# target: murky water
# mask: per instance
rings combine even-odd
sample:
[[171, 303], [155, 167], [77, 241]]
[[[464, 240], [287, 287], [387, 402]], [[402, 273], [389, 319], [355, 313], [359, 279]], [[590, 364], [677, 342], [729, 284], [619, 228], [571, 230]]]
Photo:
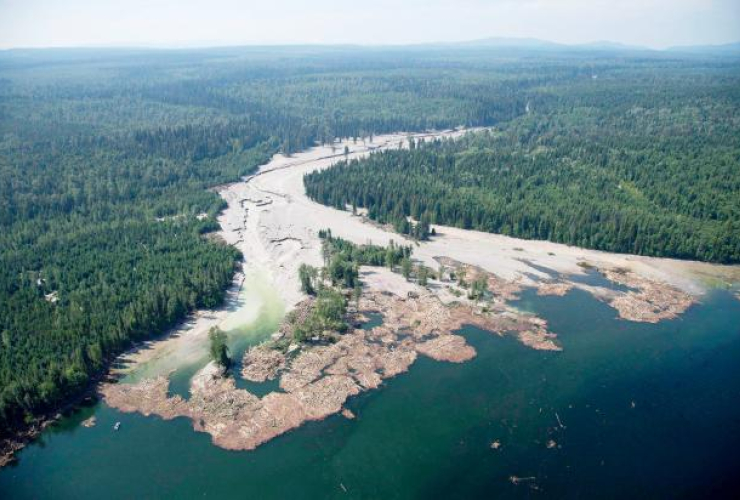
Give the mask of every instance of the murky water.
[[[465, 364], [440, 363], [421, 357], [408, 373], [387, 381], [382, 388], [352, 399], [349, 406], [358, 417], [352, 421], [339, 416], [308, 424], [251, 452], [230, 452], [212, 446], [208, 435], [193, 432], [187, 419], [164, 422], [160, 418], [120, 413], [101, 404], [69, 418], [44, 434], [42, 439], [21, 453], [17, 465], [0, 470], [0, 498], [11, 498], [413, 498], [724, 498], [738, 491], [740, 463], [740, 301], [725, 292], [713, 292], [677, 320], [650, 325], [617, 320], [615, 311], [577, 289], [562, 297], [541, 297], [525, 292], [519, 305], [546, 318], [566, 349], [560, 353], [533, 351], [510, 339], [467, 327], [462, 330], [479, 355]], [[98, 426], [86, 429], [78, 424], [93, 413]], [[111, 430], [116, 421], [123, 422], [119, 431]]]
[[[266, 339], [277, 329], [284, 313], [284, 305], [279, 295], [262, 271], [250, 271], [245, 278], [245, 285], [239, 296], [238, 301], [230, 306], [230, 314], [220, 326], [227, 334], [230, 354], [235, 363], [233, 370], [237, 373], [240, 369], [239, 362], [247, 348]], [[170, 382], [169, 392], [188, 399], [191, 378], [209, 361], [208, 340], [204, 335], [198, 342], [185, 342], [172, 345], [151, 360], [137, 367], [123, 379], [123, 383], [132, 383], [145, 378], [169, 374]]]

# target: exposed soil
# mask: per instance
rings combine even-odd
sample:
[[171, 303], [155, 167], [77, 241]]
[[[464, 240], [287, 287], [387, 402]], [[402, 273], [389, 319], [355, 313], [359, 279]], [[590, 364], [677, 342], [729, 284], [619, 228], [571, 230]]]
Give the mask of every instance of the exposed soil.
[[573, 285], [569, 283], [547, 282], [541, 282], [537, 288], [537, 294], [541, 296], [563, 296], [569, 292], [573, 287]]
[[417, 352], [439, 361], [445, 361], [459, 363], [467, 361], [475, 357], [476, 353], [475, 349], [467, 344], [464, 338], [458, 335], [451, 334], [438, 337], [420, 344], [416, 348]]
[[[522, 342], [536, 349], [560, 350], [545, 322], [507, 307], [504, 303], [517, 298], [523, 287], [535, 287], [540, 295], [562, 295], [575, 285], [614, 307], [625, 320], [655, 322], [681, 314], [706, 289], [700, 280], [740, 278], [738, 267], [732, 267], [598, 252], [542, 241], [520, 240], [504, 236], [435, 225], [437, 237], [416, 247], [413, 256], [432, 268], [438, 262], [468, 266], [467, 282], [486, 271], [488, 287], [494, 299], [487, 312], [466, 300], [464, 289], [458, 298], [442, 285], [434, 293], [465, 305], [447, 309], [448, 324], [426, 320], [425, 304], [387, 305], [380, 298], [374, 311], [384, 313], [385, 324], [356, 342], [370, 345], [368, 353], [357, 353], [346, 375], [340, 375], [353, 347], [347, 346], [325, 371], [332, 370], [340, 378], [321, 383], [337, 386], [338, 399], [378, 385], [382, 380], [407, 370], [419, 354], [450, 362], [475, 353], [472, 347], [448, 334], [466, 322], [497, 333], [512, 332]], [[345, 157], [323, 146], [289, 157], [278, 155], [245, 181], [215, 188], [229, 205], [219, 218], [222, 229], [216, 236], [243, 252], [246, 270], [266, 270], [289, 310], [305, 298], [299, 291], [297, 269], [301, 263], [321, 266], [319, 229], [331, 228], [334, 234], [359, 244], [370, 242], [385, 245], [392, 240], [402, 244], [414, 243], [360, 217], [315, 203], [306, 197], [302, 179], [306, 173], [326, 168]], [[330, 398], [287, 399], [284, 393], [273, 393], [261, 398], [232, 394], [228, 378], [201, 381], [205, 394], [196, 408], [192, 394], [189, 402], [167, 397], [167, 379], [164, 375], [143, 383], [142, 387], [106, 384], [103, 389], [112, 405], [167, 415], [183, 414], [194, 419], [194, 427], [211, 432], [219, 445], [231, 432], [250, 422], [263, 423], [271, 415], [278, 415], [275, 425], [268, 424], [274, 435], [337, 406]], [[169, 349], [188, 354], [210, 328], [226, 321], [232, 313], [225, 309], [198, 313], [164, 341], [157, 341], [128, 358], [129, 366], [140, 365]], [[552, 270], [560, 276], [583, 272], [578, 263], [590, 261], [609, 278], [636, 291], [616, 292], [597, 287], [587, 287], [541, 274], [531, 264]], [[244, 378], [257, 381], [288, 375], [294, 369], [274, 354], [256, 351], [244, 362]], [[351, 149], [350, 159], [366, 156], [370, 151], [397, 147], [409, 134], [376, 136], [373, 143], [358, 145], [348, 142], [332, 145], [336, 150]], [[301, 361], [285, 384], [296, 384], [297, 391], [321, 391], [313, 386], [326, 378], [320, 368], [318, 377], [308, 361]], [[48, 420], [2, 444], [0, 467], [13, 451], [38, 434]], [[210, 416], [219, 394], [245, 404], [242, 409], [223, 409], [238, 424]], [[236, 447], [254, 445], [271, 432], [244, 431], [243, 437], [231, 444]], [[303, 412], [297, 422], [294, 417], [278, 419], [281, 411], [295, 407]], [[374, 270], [362, 280], [395, 283]], [[405, 332], [396, 328], [405, 323], [398, 315], [408, 313], [411, 318]], [[464, 131], [451, 131], [422, 135], [455, 137]], [[235, 304], [242, 283], [232, 287]], [[376, 345], [389, 347], [381, 354], [373, 351]], [[356, 330], [347, 336], [347, 343], [358, 334]], [[303, 362], [306, 374], [297, 373]], [[294, 359], [299, 360], [307, 349], [303, 349]], [[312, 381], [300, 386], [301, 382], [313, 377]], [[383, 290], [395, 290], [388, 284]]]
[[607, 269], [602, 272], [609, 280], [635, 290], [620, 293], [608, 303], [617, 310], [621, 318], [638, 322], [656, 323], [662, 320], [674, 318], [686, 311], [695, 301], [694, 297], [669, 284], [661, 283], [640, 276], [630, 271], [621, 269]]
[[[361, 299], [355, 323], [371, 311], [383, 315], [383, 324], [370, 330], [354, 329], [338, 337], [335, 343], [320, 342], [289, 346], [287, 354], [263, 344], [246, 352], [241, 375], [254, 382], [279, 379], [280, 389], [261, 398], [237, 387], [210, 364], [193, 379], [190, 400], [167, 394], [167, 379], [163, 376], [134, 385], [107, 384], [101, 390], [109, 406], [169, 418], [183, 416], [192, 419], [194, 429], [210, 433], [216, 445], [231, 449], [251, 449], [310, 420], [317, 420], [341, 412], [350, 419], [344, 405], [349, 397], [381, 386], [384, 380], [406, 372], [420, 354], [439, 361], [463, 363], [477, 354], [462, 336], [450, 333], [468, 324], [502, 335], [508, 332], [530, 348], [556, 351], [561, 349], [544, 320], [509, 307], [507, 302], [517, 299], [524, 287], [535, 287], [538, 294], [563, 296], [576, 284], [567, 280], [567, 274], [583, 272], [577, 264], [588, 256], [596, 256], [606, 278], [635, 290], [626, 292], [579, 286], [618, 310], [622, 318], [634, 321], [657, 321], [683, 313], [693, 299], [687, 292], [659, 280], [655, 275], [677, 277], [653, 266], [653, 260], [641, 259], [635, 264], [641, 272], [618, 269], [625, 257], [540, 242], [529, 242], [441, 227], [435, 240], [418, 248], [419, 257], [425, 265], [443, 264], [458, 275], [463, 270], [467, 284], [484, 276], [492, 299], [479, 302], [466, 299], [467, 291], [452, 282], [436, 282], [428, 289], [419, 287], [382, 268], [364, 268], [360, 271], [367, 290]], [[318, 266], [321, 262], [317, 230], [327, 227], [356, 243], [374, 242], [383, 244], [403, 238], [350, 215], [306, 200], [301, 179], [306, 172], [331, 166], [332, 161], [316, 151], [306, 154], [306, 161], [278, 158], [245, 183], [233, 185], [221, 192], [231, 207], [221, 219], [227, 241], [240, 247], [251, 262], [257, 262], [274, 272], [274, 282], [300, 322], [311, 306], [298, 291], [296, 267], [303, 261]], [[291, 338], [288, 320], [273, 337], [273, 341]], [[557, 281], [520, 257], [524, 253], [530, 260], [560, 276]], [[270, 173], [280, 169], [280, 176]]]
[[285, 355], [281, 352], [266, 345], [260, 345], [249, 349], [245, 354], [243, 360], [243, 365], [241, 373], [244, 379], [254, 382], [262, 382], [275, 379], [279, 370], [285, 368]]
[[486, 271], [480, 267], [456, 260], [450, 257], [440, 256], [433, 258], [456, 275], [456, 279], [462, 273], [464, 273], [464, 281], [469, 284], [483, 276], [487, 280], [488, 290], [495, 298], [505, 301], [516, 300], [523, 287], [521, 280], [517, 279], [513, 280], [507, 280], [491, 272]]
[[[603, 274], [609, 281], [626, 287], [628, 291], [614, 290], [580, 284], [567, 279], [567, 275], [556, 282], [550, 281], [535, 281], [531, 284], [522, 284], [520, 280], [506, 280], [477, 266], [472, 265], [447, 257], [435, 257], [435, 260], [453, 270], [457, 274], [464, 273], [465, 281], [469, 283], [483, 276], [487, 279], [488, 289], [494, 298], [505, 302], [518, 299], [518, 294], [526, 287], [534, 287], [539, 295], [563, 296], [576, 286], [608, 304], [618, 311], [620, 318], [630, 321], [656, 323], [662, 320], [674, 318], [681, 314], [696, 301], [696, 297], [671, 284], [642, 276], [628, 268], [622, 267], [607, 266], [600, 268], [595, 265], [589, 265]], [[532, 332], [521, 332], [519, 336], [521, 341], [533, 347], [538, 344], [547, 345], [546, 337], [537, 331]]]
[[145, 415], [155, 414], [165, 419], [190, 417], [196, 430], [210, 433], [215, 444], [224, 448], [249, 450], [310, 420], [319, 420], [341, 411], [348, 418], [354, 418], [343, 406], [347, 399], [364, 391], [378, 388], [387, 379], [407, 371], [420, 354], [436, 360], [460, 363], [471, 359], [477, 354], [462, 336], [449, 333], [468, 323], [495, 332], [514, 331], [522, 341], [536, 348], [558, 349], [543, 320], [506, 311], [484, 313], [469, 305], [445, 306], [435, 295], [420, 288], [413, 297], [401, 297], [387, 292], [369, 291], [360, 301], [361, 314], [379, 310], [385, 319], [382, 325], [369, 330], [355, 329], [339, 336], [336, 342], [328, 344], [304, 343], [293, 357], [271, 348], [272, 342], [250, 349], [245, 355], [244, 372], [250, 380], [261, 381], [279, 377], [280, 389], [261, 398], [237, 387], [233, 378], [226, 376], [211, 363], [193, 378], [190, 400], [168, 395], [168, 379], [164, 375], [134, 384], [105, 384], [100, 389], [107, 404], [124, 412], [139, 412]]

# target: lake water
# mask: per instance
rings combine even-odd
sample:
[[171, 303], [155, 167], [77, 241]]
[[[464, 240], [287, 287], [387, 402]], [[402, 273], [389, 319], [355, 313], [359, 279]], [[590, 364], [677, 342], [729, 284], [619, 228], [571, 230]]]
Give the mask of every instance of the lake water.
[[[651, 326], [618, 320], [615, 311], [577, 289], [564, 297], [541, 297], [526, 292], [518, 305], [547, 319], [566, 350], [560, 353], [533, 351], [510, 339], [471, 328], [461, 330], [478, 352], [476, 359], [457, 366], [420, 357], [408, 373], [388, 381], [382, 388], [352, 399], [348, 407], [358, 416], [352, 421], [337, 415], [302, 427], [251, 452], [226, 451], [211, 445], [209, 435], [194, 432], [186, 419], [164, 422], [160, 418], [120, 413], [101, 404], [70, 416], [21, 453], [17, 464], [0, 470], [0, 498], [108, 499], [129, 498], [461, 498], [728, 498], [740, 489], [740, 302], [727, 292], [714, 291], [678, 319]], [[95, 413], [98, 426], [86, 429], [78, 424]], [[111, 430], [116, 421], [123, 422], [119, 431]]]

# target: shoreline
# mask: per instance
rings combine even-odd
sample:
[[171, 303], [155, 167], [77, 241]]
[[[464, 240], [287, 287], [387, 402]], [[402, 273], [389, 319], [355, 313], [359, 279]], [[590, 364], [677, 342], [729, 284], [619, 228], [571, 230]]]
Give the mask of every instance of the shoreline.
[[[88, 403], [93, 405], [100, 401], [99, 386], [110, 378], [109, 370], [105, 370], [95, 378], [91, 380], [83, 392], [69, 398], [60, 406], [38, 417], [25, 428], [18, 431], [0, 441], [0, 468], [10, 465], [17, 461], [16, 454], [35, 441], [48, 428], [66, 416], [78, 411]], [[111, 359], [110, 363], [115, 362]]]
[[[687, 307], [713, 286], [712, 282], [740, 281], [740, 266], [726, 266], [701, 262], [638, 256], [585, 249], [539, 240], [524, 240], [498, 235], [435, 225], [438, 234], [431, 241], [418, 243], [391, 232], [363, 217], [318, 204], [306, 197], [302, 180], [305, 173], [330, 167], [339, 160], [358, 158], [383, 149], [408, 146], [408, 139], [453, 137], [469, 133], [474, 128], [441, 132], [401, 133], [376, 136], [372, 142], [338, 141], [330, 145], [317, 146], [289, 157], [278, 154], [240, 182], [213, 187], [229, 205], [217, 217], [222, 229], [215, 233], [223, 241], [238, 248], [244, 257], [236, 278], [241, 272], [241, 283], [228, 291], [223, 305], [215, 310], [193, 312], [178, 326], [158, 337], [138, 345], [110, 362], [110, 368], [90, 387], [101, 394], [101, 381], [113, 374], [121, 375], [127, 369], [112, 366], [124, 360], [131, 370], [155, 359], [171, 345], [191, 341], [212, 326], [221, 325], [233, 313], [228, 306], [237, 302], [246, 275], [251, 272], [263, 272], [271, 286], [279, 291], [287, 313], [305, 298], [299, 290], [297, 267], [302, 263], [321, 266], [321, 246], [317, 234], [319, 230], [330, 228], [334, 234], [357, 244], [371, 243], [385, 245], [391, 241], [415, 245], [413, 259], [427, 266], [437, 267], [439, 258], [449, 258], [487, 273], [489, 285], [537, 289], [540, 294], [561, 295], [575, 286], [606, 302], [621, 313], [620, 307], [633, 308], [636, 304], [624, 298], [614, 306], [615, 296], [608, 296], [598, 289], [580, 286], [567, 278], [574, 275], [585, 276], [585, 265], [613, 273], [621, 269], [656, 286], [658, 290], [669, 290]], [[445, 304], [457, 299], [443, 287], [438, 287], [439, 297]], [[686, 309], [681, 305], [667, 316], [645, 320], [653, 322], [680, 314]], [[526, 332], [520, 332], [519, 340], [536, 344], [537, 340]], [[628, 314], [622, 319], [641, 322], [640, 317]], [[637, 304], [645, 307], [653, 305], [650, 299]], [[498, 300], [505, 305], [507, 297], [499, 293]], [[26, 443], [43, 430], [43, 426], [28, 438]], [[339, 153], [346, 145], [350, 154]]]
[[[402, 285], [404, 278], [383, 267], [361, 267], [362, 277], [369, 273], [382, 274], [381, 279], [369, 282], [349, 323], [357, 325], [371, 313], [380, 311], [384, 323], [369, 329], [356, 327], [338, 336], [334, 342], [309, 341], [290, 347], [284, 352], [271, 348], [269, 344], [259, 344], [245, 353], [241, 377], [254, 383], [278, 379], [279, 389], [260, 396], [237, 387], [236, 374], [225, 376], [211, 361], [191, 379], [189, 400], [168, 392], [169, 381], [165, 375], [147, 379], [135, 384], [105, 384], [101, 392], [106, 404], [125, 413], [137, 412], [146, 415], [156, 415], [166, 420], [187, 417], [195, 431], [209, 433], [215, 446], [233, 450], [251, 450], [310, 421], [322, 420], [332, 415], [347, 411], [345, 404], [352, 396], [381, 387], [386, 380], [407, 372], [421, 355], [440, 362], [463, 363], [477, 357], [477, 352], [457, 330], [466, 325], [476, 326], [498, 336], [514, 331], [521, 342], [530, 348], [549, 351], [562, 350], [555, 343], [556, 336], [546, 331], [546, 322], [531, 314], [485, 314], [474, 304], [446, 305], [433, 292], [419, 285], [409, 284], [414, 294], [409, 294]], [[290, 323], [284, 322], [280, 330], [282, 338], [292, 339]], [[307, 310], [315, 299], [307, 299], [298, 305], [298, 310]], [[391, 291], [381, 285], [390, 281], [399, 284]]]
[[[436, 226], [438, 235], [428, 242], [414, 242], [363, 217], [316, 203], [306, 197], [302, 177], [309, 172], [330, 167], [344, 158], [357, 158], [385, 148], [405, 147], [409, 138], [451, 137], [469, 132], [464, 130], [435, 133], [376, 136], [373, 143], [337, 142], [330, 146], [318, 146], [290, 157], [279, 155], [241, 182], [222, 187], [218, 192], [229, 204], [219, 218], [222, 239], [243, 252], [245, 265], [265, 272], [290, 311], [306, 298], [299, 290], [298, 267], [302, 262], [319, 268], [322, 263], [319, 230], [332, 229], [332, 234], [358, 244], [370, 243], [388, 245], [391, 240], [403, 245], [414, 245], [414, 261], [435, 268], [443, 258], [455, 266], [484, 275], [493, 293], [493, 314], [508, 326], [497, 333], [512, 332], [521, 343], [533, 348], [557, 351], [556, 337], [547, 330], [546, 322], [532, 315], [525, 315], [506, 304], [525, 288], [534, 288], [542, 295], [563, 295], [575, 286], [604, 301], [626, 321], [656, 322], [680, 315], [706, 291], [706, 286], [692, 274], [693, 265], [713, 276], [725, 276], [728, 269], [715, 265], [611, 253], [568, 246], [545, 241], [523, 240], [493, 234]], [[250, 449], [309, 420], [325, 417], [343, 410], [343, 402], [362, 387], [374, 388], [380, 385], [379, 377], [365, 372], [364, 382], [342, 380], [340, 393], [346, 395], [319, 409], [301, 406], [305, 419], [291, 420], [278, 408], [298, 410], [295, 401], [283, 401], [282, 393], [272, 393], [260, 398], [217, 381], [205, 367], [192, 378], [191, 392], [199, 392], [203, 405], [197, 407], [167, 396], [167, 379], [152, 379], [138, 386], [108, 387], [108, 403], [122, 410], [169, 417], [191, 415], [196, 430], [211, 433], [215, 444], [231, 449]], [[463, 362], [473, 356], [462, 338], [447, 330], [443, 339], [414, 348], [415, 352], [446, 361]], [[451, 312], [454, 302], [468, 309], [477, 305], [465, 297], [464, 287], [434, 281], [425, 291]], [[374, 277], [363, 276], [363, 282], [375, 293], [414, 291], [416, 285], [378, 271]], [[586, 276], [588, 268], [595, 268], [605, 281], [616, 287], [623, 281], [636, 287], [627, 292], [577, 284], [572, 277]], [[207, 409], [215, 398], [242, 401], [233, 411], [242, 412], [240, 417], [221, 420]], [[265, 418], [264, 411], [279, 423], [280, 432], [266, 439], [253, 435], [251, 429]], [[306, 386], [287, 385], [294, 391], [300, 391], [329, 377], [344, 376], [320, 371]], [[282, 361], [269, 357], [263, 360], [265, 366], [286, 366]], [[145, 407], [138, 406], [140, 398], [149, 401]], [[326, 384], [340, 383], [336, 378], [328, 378]], [[335, 152], [349, 147], [349, 155]], [[314, 397], [313, 388], [302, 397]], [[237, 435], [253, 437], [244, 442]]]

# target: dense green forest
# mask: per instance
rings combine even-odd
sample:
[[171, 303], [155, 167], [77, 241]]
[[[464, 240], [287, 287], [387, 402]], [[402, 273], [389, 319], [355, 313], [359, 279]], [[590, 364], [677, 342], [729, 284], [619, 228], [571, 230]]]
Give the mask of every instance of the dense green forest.
[[291, 153], [339, 137], [359, 138], [381, 132], [489, 124], [511, 119], [524, 111], [523, 90], [550, 80], [567, 80], [582, 73], [584, 61], [555, 62], [544, 72], [533, 63], [513, 66], [500, 57], [426, 50], [417, 51], [290, 47], [167, 51], [145, 50], [16, 50], [0, 52], [0, 438], [80, 392], [111, 359], [134, 342], [169, 328], [195, 308], [211, 307], [222, 301], [240, 255], [207, 234], [218, 228], [216, 216], [225, 203], [210, 187], [238, 180], [277, 152]]
[[[371, 155], [368, 159], [351, 161], [304, 178], [308, 194], [319, 202], [341, 208], [350, 205], [367, 208], [370, 217], [423, 240], [428, 222], [533, 239], [542, 239], [610, 251], [728, 263], [740, 263], [740, 76], [737, 65], [706, 73], [688, 66], [649, 70], [642, 68], [611, 68], [585, 80], [530, 89], [526, 113], [489, 131], [468, 134], [460, 139], [411, 144], [409, 150], [394, 150]], [[409, 224], [406, 216], [412, 216], [421, 224]]]
[[[220, 304], [241, 256], [211, 236], [224, 203], [211, 187], [238, 180], [277, 152], [291, 153], [338, 137], [359, 138], [383, 132], [464, 126], [501, 126], [494, 135], [470, 137], [461, 142], [423, 145], [409, 154], [391, 153], [370, 160], [388, 180], [384, 188], [365, 183], [356, 164], [307, 180], [312, 195], [328, 203], [340, 203], [339, 189], [346, 189], [355, 205], [371, 207], [377, 219], [429, 212], [430, 219], [519, 234], [548, 231], [546, 222], [534, 232], [525, 191], [512, 189], [507, 195], [512, 207], [505, 212], [494, 177], [514, 185], [538, 178], [513, 175], [514, 167], [548, 171], [537, 183], [581, 172], [580, 183], [590, 178], [609, 187], [604, 196], [615, 192], [605, 175], [622, 180], [619, 191], [640, 215], [649, 207], [672, 207], [677, 216], [665, 228], [686, 251], [713, 260], [737, 260], [737, 138], [738, 65], [725, 59], [686, 59], [601, 53], [503, 54], [489, 49], [433, 48], [274, 47], [168, 51], [146, 50], [17, 50], [0, 52], [0, 436], [6, 435], [78, 393], [122, 350], [177, 323], [192, 309]], [[567, 204], [550, 215], [554, 227], [573, 227], [573, 213]], [[699, 253], [672, 229], [701, 228], [687, 240], [707, 244]], [[387, 168], [396, 160], [408, 163], [400, 183]], [[417, 171], [422, 157], [431, 159], [421, 169], [436, 169], [434, 182]], [[670, 212], [655, 210], [649, 224], [657, 224]], [[601, 246], [569, 228], [578, 243]], [[507, 225], [489, 217], [520, 214]], [[562, 197], [563, 180], [549, 196]], [[653, 174], [633, 166], [660, 167]], [[582, 197], [581, 215], [591, 208]], [[463, 194], [458, 203], [451, 198], [454, 190]], [[673, 190], [664, 186], [677, 175]], [[647, 241], [635, 251], [648, 252]]]

